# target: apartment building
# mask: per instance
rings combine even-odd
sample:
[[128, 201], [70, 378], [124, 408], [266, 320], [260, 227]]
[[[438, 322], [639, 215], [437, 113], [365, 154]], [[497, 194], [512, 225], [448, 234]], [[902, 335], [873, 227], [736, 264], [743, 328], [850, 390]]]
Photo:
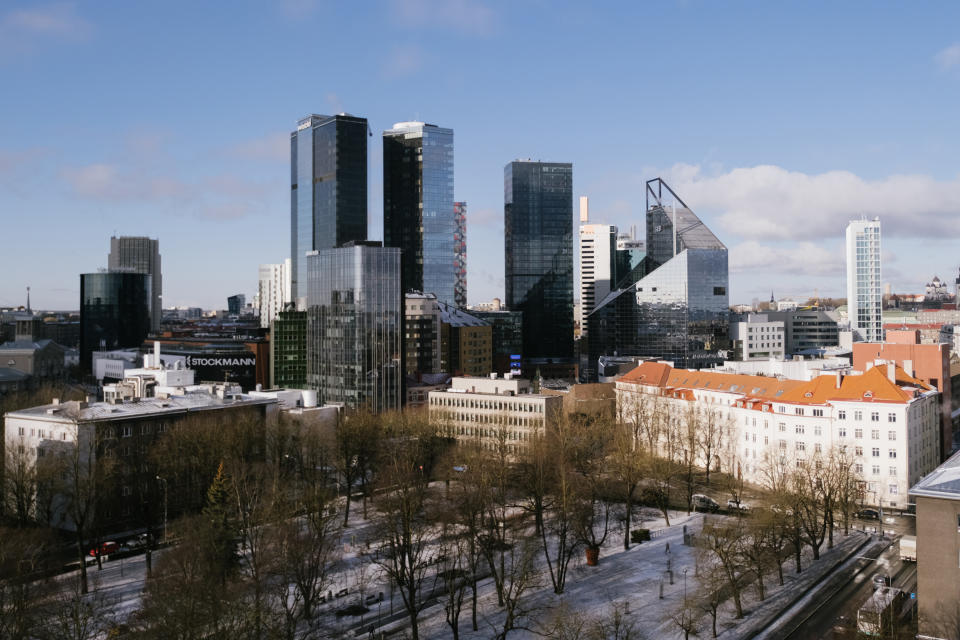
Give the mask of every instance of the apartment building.
[[535, 433], [553, 425], [562, 410], [563, 397], [533, 394], [528, 380], [512, 377], [510, 373], [500, 377], [493, 373], [487, 378], [475, 377], [453, 377], [448, 391], [429, 391], [428, 406], [430, 420], [440, 425], [460, 441], [478, 440], [484, 447], [493, 448], [501, 437], [505, 437], [509, 453], [517, 453]]
[[773, 460], [814, 461], [837, 446], [851, 453], [855, 471], [864, 479], [864, 501], [894, 508], [905, 508], [908, 502], [908, 488], [939, 463], [939, 391], [892, 363], [875, 365], [859, 375], [823, 375], [806, 382], [782, 378], [676, 369], [663, 362], [645, 362], [616, 382], [618, 411], [629, 419], [645, 403], [661, 402], [667, 415], [679, 420], [690, 407], [698, 407], [720, 423], [723, 431], [722, 446], [712, 463], [732, 472], [739, 470], [747, 482], [763, 483], [765, 467]]

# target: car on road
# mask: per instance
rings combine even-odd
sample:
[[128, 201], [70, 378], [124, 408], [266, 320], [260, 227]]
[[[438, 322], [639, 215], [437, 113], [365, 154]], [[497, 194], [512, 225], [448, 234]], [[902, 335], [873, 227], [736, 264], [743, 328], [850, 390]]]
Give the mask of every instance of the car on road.
[[696, 511], [715, 512], [719, 510], [719, 503], [718, 503], [710, 497], [703, 494], [694, 494], [692, 497], [692, 502], [693, 506]]
[[878, 510], [869, 508], [865, 508], [856, 512], [856, 517], [861, 519], [872, 520], [879, 520], [880, 514]]
[[889, 587], [891, 584], [891, 580], [889, 575], [881, 573], [878, 573], [873, 576], [873, 590], [881, 589], [884, 587]]
[[95, 547], [89, 550], [89, 555], [92, 557], [96, 557], [97, 555], [104, 556], [115, 553], [119, 550], [119, 546], [117, 542], [113, 541], [108, 541], [101, 543], [99, 550]]
[[750, 511], [750, 507], [747, 503], [743, 502], [736, 498], [732, 498], [727, 501], [727, 509], [733, 511], [738, 511], [746, 513]]

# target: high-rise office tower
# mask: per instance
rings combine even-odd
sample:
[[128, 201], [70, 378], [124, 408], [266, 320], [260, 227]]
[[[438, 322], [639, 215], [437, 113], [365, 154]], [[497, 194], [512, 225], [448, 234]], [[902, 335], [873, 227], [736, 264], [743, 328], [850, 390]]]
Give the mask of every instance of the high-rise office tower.
[[573, 283], [572, 216], [572, 164], [519, 160], [507, 164], [504, 171], [505, 201], [505, 295], [507, 308], [523, 312], [523, 335], [524, 359], [573, 358]]
[[457, 281], [457, 261], [454, 243], [457, 225], [454, 203], [454, 169], [453, 130], [419, 122], [401, 122], [383, 133], [384, 245], [401, 249], [401, 284], [404, 291], [417, 291], [436, 294], [438, 301], [454, 304]]
[[601, 356], [636, 356], [660, 358], [673, 362], [677, 368], [703, 368], [722, 362], [729, 346], [728, 279], [728, 256], [726, 247], [661, 178], [647, 181], [647, 254], [630, 273], [630, 279], [594, 309], [588, 317], [588, 356], [594, 366]]
[[317, 391], [322, 403], [342, 403], [349, 408], [364, 408], [375, 413], [400, 408], [402, 400], [401, 389], [403, 374], [401, 333], [404, 327], [403, 296], [400, 287], [400, 248], [383, 248], [379, 242], [349, 242], [342, 247], [319, 250], [306, 256], [308, 268], [307, 292], [307, 385]]
[[454, 303], [457, 307], [464, 308], [467, 304], [467, 274], [466, 270], [467, 256], [467, 250], [466, 237], [467, 233], [466, 218], [467, 206], [466, 202], [454, 202], [454, 209], [456, 226], [455, 228], [454, 245], [456, 276], [456, 281], [454, 295]]
[[93, 351], [140, 347], [150, 331], [152, 294], [151, 287], [152, 274], [129, 272], [99, 272], [80, 275], [80, 363], [83, 370], [90, 371], [92, 364], [91, 355]]
[[646, 256], [646, 250], [644, 242], [636, 238], [636, 226], [631, 226], [630, 233], [618, 233], [616, 244], [616, 273], [612, 289], [624, 288], [633, 284], [643, 276], [642, 265]]
[[271, 322], [280, 312], [284, 310], [287, 303], [292, 301], [290, 294], [290, 281], [291, 259], [286, 259], [284, 263], [272, 264], [260, 264], [259, 269], [257, 304], [259, 308], [260, 326], [266, 328], [271, 326]]
[[340, 246], [349, 241], [363, 241], [367, 235], [367, 148], [368, 126], [367, 119], [346, 114], [334, 116], [310, 115], [298, 121], [297, 129], [291, 133], [291, 278], [292, 300], [301, 305], [307, 294], [305, 285], [307, 277], [305, 252]]
[[307, 384], [307, 311], [283, 310], [278, 313], [271, 324], [270, 349], [270, 385], [275, 388], [305, 389]]
[[232, 315], [240, 315], [243, 311], [246, 304], [246, 299], [245, 294], [236, 294], [227, 298], [228, 313]]
[[580, 267], [580, 321], [581, 336], [587, 335], [586, 318], [594, 308], [596, 303], [601, 301], [608, 295], [615, 284], [616, 268], [616, 259], [617, 229], [614, 225], [598, 224], [589, 224], [588, 202], [586, 197], [580, 197], [579, 253]]
[[873, 342], [882, 342], [884, 338], [882, 323], [881, 244], [881, 227], [879, 218], [870, 221], [866, 220], [851, 221], [848, 225], [846, 231], [847, 289], [847, 305], [849, 322], [856, 338], [860, 341]]
[[159, 332], [162, 315], [162, 277], [161, 256], [159, 252], [159, 241], [148, 237], [129, 237], [125, 236], [117, 237], [113, 236], [110, 240], [110, 251], [108, 255], [108, 271], [122, 271], [147, 274], [151, 276], [151, 318], [150, 331]]

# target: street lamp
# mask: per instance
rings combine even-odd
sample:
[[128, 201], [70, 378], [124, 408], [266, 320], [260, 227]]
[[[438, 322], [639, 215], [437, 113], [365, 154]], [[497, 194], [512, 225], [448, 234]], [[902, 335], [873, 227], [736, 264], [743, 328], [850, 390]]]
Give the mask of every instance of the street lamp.
[[161, 482], [162, 482], [164, 491], [164, 512], [163, 535], [163, 539], [165, 543], [167, 540], [167, 528], [168, 506], [168, 487], [166, 479], [157, 474], [156, 479]]

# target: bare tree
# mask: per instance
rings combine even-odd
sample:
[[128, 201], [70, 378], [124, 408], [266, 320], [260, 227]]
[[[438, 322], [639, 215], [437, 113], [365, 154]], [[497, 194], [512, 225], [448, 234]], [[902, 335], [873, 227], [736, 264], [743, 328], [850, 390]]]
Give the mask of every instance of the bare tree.
[[32, 522], [36, 515], [37, 485], [37, 465], [33, 452], [28, 451], [20, 437], [19, 441], [11, 439], [5, 442], [4, 459], [4, 465], [2, 471], [4, 512], [14, 517], [19, 527], [26, 527]]
[[685, 640], [689, 640], [690, 635], [697, 635], [701, 626], [701, 612], [692, 598], [684, 598], [678, 602], [676, 606], [668, 612], [668, 617], [684, 634]]
[[645, 477], [645, 470], [644, 457], [640, 449], [640, 445], [629, 425], [620, 422], [616, 426], [609, 462], [609, 472], [617, 480], [625, 505], [623, 547], [625, 551], [630, 549], [630, 530], [632, 523], [634, 506], [637, 499], [637, 493]]
[[113, 600], [100, 591], [85, 595], [81, 592], [80, 580], [68, 579], [52, 599], [44, 621], [38, 636], [52, 640], [96, 640], [107, 636], [109, 631], [114, 625], [116, 619]]
[[697, 468], [696, 464], [699, 450], [698, 435], [702, 425], [702, 415], [696, 405], [691, 403], [684, 412], [678, 431], [680, 445], [678, 449], [679, 459], [682, 469], [682, 476], [688, 516], [693, 509], [693, 497], [697, 489]]
[[744, 583], [742, 568], [744, 564], [741, 543], [744, 534], [743, 523], [739, 520], [730, 520], [710, 519], [705, 522], [700, 534], [697, 539], [697, 543], [710, 552], [726, 578], [726, 582], [734, 602], [737, 618], [743, 618], [742, 594]]
[[344, 417], [338, 421], [335, 433], [335, 466], [345, 488], [346, 500], [344, 511], [343, 527], [348, 526], [352, 491], [355, 484], [361, 483], [364, 496], [364, 510], [366, 503], [366, 491], [367, 473], [376, 455], [375, 443], [380, 439], [378, 417], [366, 411], [359, 411]]
[[718, 458], [718, 453], [721, 449], [723, 443], [726, 426], [718, 410], [714, 409], [706, 409], [702, 413], [700, 422], [696, 437], [703, 458], [705, 470], [705, 481], [708, 487], [710, 485], [711, 471], [714, 466], [714, 460]]
[[717, 629], [717, 624], [720, 608], [726, 600], [725, 593], [727, 586], [727, 577], [723, 568], [710, 553], [700, 553], [698, 557], [698, 585], [693, 598], [696, 605], [700, 610], [710, 615], [712, 636], [716, 638], [718, 634]]
[[32, 631], [40, 625], [44, 616], [42, 603], [50, 587], [49, 583], [37, 574], [47, 567], [53, 546], [52, 539], [46, 531], [0, 528], [0, 637], [15, 640], [27, 640], [31, 638]]
[[531, 607], [529, 596], [531, 591], [537, 590], [540, 586], [534, 564], [534, 558], [536, 554], [536, 545], [526, 533], [526, 527], [521, 524], [510, 527], [509, 540], [509, 549], [505, 554], [506, 559], [504, 577], [504, 602], [503, 607], [504, 619], [494, 637], [498, 640], [504, 640], [512, 631], [521, 629], [529, 630], [535, 610]]

